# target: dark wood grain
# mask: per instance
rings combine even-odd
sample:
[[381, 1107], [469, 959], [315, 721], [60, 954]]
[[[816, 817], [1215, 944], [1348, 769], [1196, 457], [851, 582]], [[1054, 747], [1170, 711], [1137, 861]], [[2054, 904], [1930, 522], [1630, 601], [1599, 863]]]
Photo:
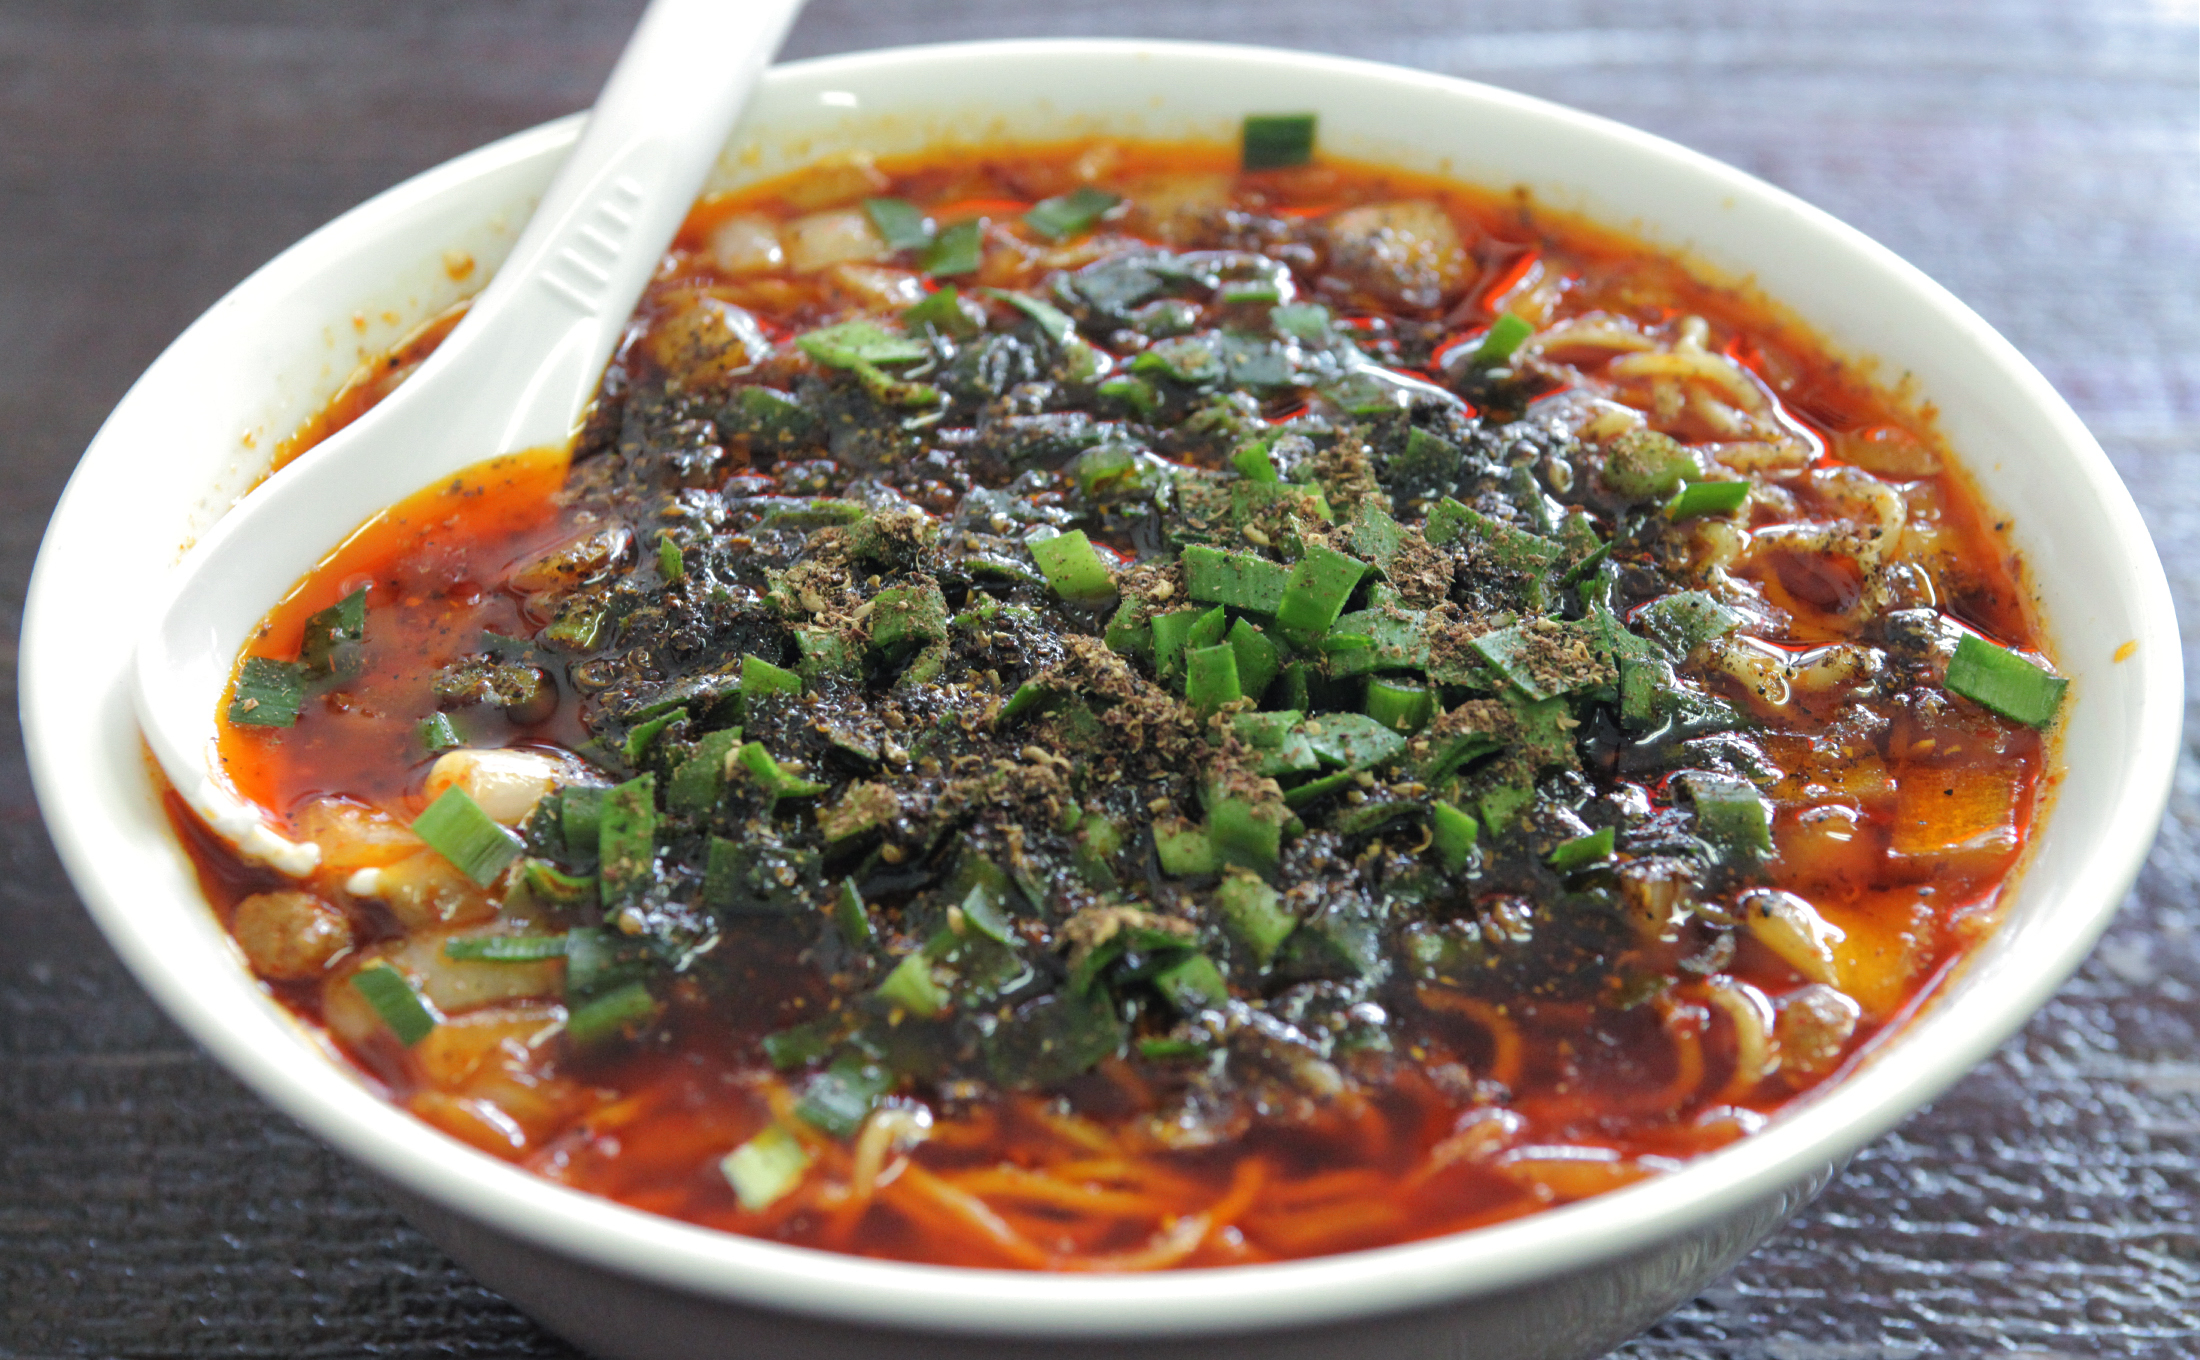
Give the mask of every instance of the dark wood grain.
[[[2188, 614], [2200, 605], [2200, 21], [2193, 0], [1513, 0], [1344, 5], [1297, 0], [818, 2], [800, 21], [790, 56], [953, 37], [1108, 34], [1258, 41], [1362, 56], [1487, 80], [1617, 117], [1741, 165], [1858, 225], [1947, 284], [2015, 342], [2079, 408], [2137, 492]], [[362, 6], [245, 0], [0, 0], [0, 645], [13, 649], [28, 569], [53, 500], [103, 414], [180, 327], [256, 264], [349, 204], [458, 151], [588, 102], [638, 8], [637, 0], [383, 0]], [[57, 867], [30, 799], [14, 725], [0, 741], [0, 1356], [570, 1356], [402, 1224], [352, 1171], [236, 1085], [161, 1017], [103, 945]], [[2200, 766], [2188, 751], [2173, 812], [2136, 895], [2089, 965], [2028, 1028], [1939, 1103], [1866, 1151], [1810, 1212], [1675, 1316], [1617, 1353], [1630, 1359], [1865, 1360], [1938, 1354], [2185, 1357], [2200, 1347]]]

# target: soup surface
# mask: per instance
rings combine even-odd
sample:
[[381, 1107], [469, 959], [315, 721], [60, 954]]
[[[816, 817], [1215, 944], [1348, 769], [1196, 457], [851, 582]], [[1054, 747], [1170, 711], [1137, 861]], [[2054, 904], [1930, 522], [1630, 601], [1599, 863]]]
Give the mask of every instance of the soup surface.
[[[697, 209], [651, 288], [574, 452], [503, 458], [391, 509], [295, 590], [239, 663], [220, 751], [229, 779], [323, 852], [302, 880], [247, 864], [178, 813], [211, 894], [258, 975], [385, 1094], [456, 1137], [572, 1186], [721, 1229], [854, 1253], [958, 1264], [1080, 1270], [1219, 1265], [1337, 1252], [1484, 1225], [1624, 1185], [1734, 1140], [1850, 1063], [1986, 925], [2028, 827], [2061, 684], [2046, 667], [2009, 558], [1927, 424], [1758, 305], [1619, 238], [1474, 190], [1306, 157], [1302, 125], [1254, 119], [1242, 150], [1086, 143], [879, 165], [851, 156]], [[442, 331], [368, 370], [315, 433], [368, 406]]]

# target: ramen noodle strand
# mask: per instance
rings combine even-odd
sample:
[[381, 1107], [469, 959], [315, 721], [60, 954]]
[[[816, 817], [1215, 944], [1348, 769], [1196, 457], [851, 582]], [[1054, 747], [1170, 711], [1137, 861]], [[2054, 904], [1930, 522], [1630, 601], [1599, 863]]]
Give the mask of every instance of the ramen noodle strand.
[[1424, 1006], [1461, 1015], [1485, 1030], [1493, 1043], [1494, 1053], [1487, 1076], [1509, 1087], [1517, 1086], [1524, 1066], [1524, 1042], [1517, 1027], [1506, 1016], [1502, 1008], [1472, 997], [1430, 986], [1422, 986], [1417, 991], [1418, 998]]

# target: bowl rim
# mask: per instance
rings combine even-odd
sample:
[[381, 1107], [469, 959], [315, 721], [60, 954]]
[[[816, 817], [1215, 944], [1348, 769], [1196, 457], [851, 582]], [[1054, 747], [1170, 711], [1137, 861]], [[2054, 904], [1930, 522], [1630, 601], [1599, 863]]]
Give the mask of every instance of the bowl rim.
[[[2008, 342], [1936, 283], [1851, 227], [1738, 170], [1654, 136], [1589, 114], [1473, 82], [1366, 61], [1228, 44], [1068, 39], [932, 44], [819, 58], [772, 68], [764, 89], [780, 96], [963, 63], [1161, 61], [1438, 92], [1470, 105], [1549, 120], [1654, 160], [1697, 187], [1760, 203], [1895, 279], [2025, 395], [2083, 483], [2126, 530], [2122, 549], [2145, 628], [2143, 726], [2157, 741], [2131, 754], [2120, 827], [2088, 851], [2090, 894], [2067, 894], [2054, 903], [2060, 948], [2015, 962], [1991, 995], [1971, 996], [1960, 1027], [1926, 1015], [1867, 1065], [1749, 1138], [1632, 1187], [1474, 1232], [1302, 1261], [1143, 1275], [1063, 1275], [879, 1261], [752, 1239], [665, 1219], [556, 1185], [448, 1139], [335, 1070], [302, 1071], [294, 1052], [267, 1052], [264, 1025], [245, 1023], [182, 977], [140, 931], [128, 889], [101, 861], [101, 808], [85, 805], [69, 765], [83, 750], [68, 734], [71, 679], [45, 655], [70, 606], [64, 564], [49, 554], [65, 522], [75, 523], [156, 373], [185, 361], [210, 318], [241, 308], [415, 205], [460, 188], [494, 169], [552, 157], [577, 134], [578, 116], [543, 124], [459, 156], [376, 196], [307, 236], [239, 284], [176, 341], [117, 405], [64, 494], [34, 572], [23, 624], [22, 723], [37, 796], [64, 864], [109, 941], [173, 1018], [262, 1096], [365, 1167], [495, 1229], [606, 1270], [717, 1299], [849, 1322], [966, 1334], [1115, 1338], [1271, 1330], [1437, 1306], [1604, 1263], [1789, 1190], [1850, 1153], [1937, 1094], [2018, 1027], [2083, 958], [2137, 873], [2168, 795], [2181, 717], [2181, 666], [2167, 581], [2131, 499], [2076, 416]], [[1928, 1027], [1937, 1040], [1929, 1052], [1913, 1039]]]

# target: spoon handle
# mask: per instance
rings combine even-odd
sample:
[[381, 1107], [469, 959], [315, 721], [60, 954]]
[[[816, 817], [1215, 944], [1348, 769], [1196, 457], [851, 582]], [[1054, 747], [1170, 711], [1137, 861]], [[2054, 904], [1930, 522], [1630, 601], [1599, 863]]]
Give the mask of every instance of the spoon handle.
[[[585, 129], [507, 258], [461, 325], [411, 381], [423, 387], [457, 379], [467, 392], [468, 438], [452, 439], [447, 427], [438, 443], [473, 447], [463, 462], [568, 440], [660, 257], [656, 245], [670, 241], [721, 154], [725, 135], [801, 5], [801, 0], [653, 0], [608, 81]], [[472, 343], [476, 334], [496, 337], [490, 345]], [[452, 468], [426, 469], [423, 482]]]

